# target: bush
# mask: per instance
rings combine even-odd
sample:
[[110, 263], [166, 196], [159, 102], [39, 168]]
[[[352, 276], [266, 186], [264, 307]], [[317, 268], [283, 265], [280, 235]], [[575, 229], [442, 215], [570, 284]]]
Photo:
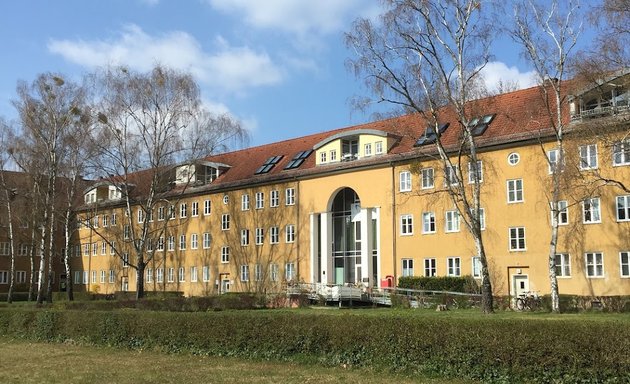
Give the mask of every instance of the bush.
[[440, 291], [446, 291], [468, 293], [479, 293], [479, 287], [475, 279], [471, 276], [455, 277], [446, 276], [444, 277], [399, 277], [398, 288], [419, 290]]
[[630, 380], [630, 339], [628, 321], [591, 320], [575, 317], [546, 321], [538, 317], [520, 318], [477, 316], [411, 316], [404, 312], [381, 312], [365, 316], [363, 311], [331, 314], [307, 311], [231, 311], [187, 313], [131, 311], [65, 311], [6, 308], [0, 310], [0, 335], [47, 341], [62, 341], [70, 339], [91, 344], [140, 349], [152, 348], [171, 353], [184, 353], [315, 362], [325, 365], [345, 364], [385, 371], [396, 371], [411, 375], [415, 373], [472, 379], [487, 382], [576, 382], [621, 383]]

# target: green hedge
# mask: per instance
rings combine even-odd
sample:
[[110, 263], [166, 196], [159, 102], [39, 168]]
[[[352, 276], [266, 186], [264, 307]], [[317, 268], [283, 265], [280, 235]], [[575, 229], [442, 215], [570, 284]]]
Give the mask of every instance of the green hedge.
[[620, 383], [630, 381], [630, 329], [627, 320], [611, 319], [586, 320], [579, 317], [547, 319], [538, 317], [514, 318], [473, 315], [469, 317], [444, 316], [432, 312], [418, 317], [405, 312], [343, 312], [326, 313], [307, 311], [234, 311], [183, 313], [135, 311], [65, 311], [0, 308], [0, 335], [46, 341], [73, 341], [127, 348], [150, 348], [172, 353], [184, 352], [197, 354], [285, 360], [334, 365], [345, 364], [385, 371], [475, 379], [487, 382], [567, 382]]
[[469, 293], [479, 293], [479, 287], [473, 276], [451, 277], [446, 276], [442, 277], [399, 277], [398, 288], [437, 291], [445, 291]]

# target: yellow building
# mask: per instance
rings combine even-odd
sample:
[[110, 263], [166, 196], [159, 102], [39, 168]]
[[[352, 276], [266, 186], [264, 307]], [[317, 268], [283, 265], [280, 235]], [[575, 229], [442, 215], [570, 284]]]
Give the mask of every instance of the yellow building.
[[[149, 221], [147, 252], [151, 259], [145, 272], [146, 291], [182, 291], [187, 295], [202, 295], [230, 291], [274, 291], [291, 282], [379, 287], [402, 276], [481, 276], [475, 245], [446, 191], [450, 179], [435, 150], [434, 134], [420, 115], [408, 115], [213, 156], [191, 164], [181, 164], [163, 173], [169, 187], [150, 213], [132, 205], [128, 218], [120, 186], [102, 181], [85, 190], [85, 205], [77, 212], [84, 224], [80, 230], [80, 256], [73, 258], [74, 284], [103, 293], [136, 289], [135, 271], [118, 256], [128, 253], [134, 265], [130, 233]], [[601, 88], [576, 91], [566, 106], [569, 133], [563, 157], [556, 151], [553, 133], [538, 87], [476, 101], [475, 139], [479, 149], [483, 230], [482, 235], [495, 294], [513, 296], [532, 289], [546, 295], [550, 291], [548, 259], [551, 228], [549, 200], [551, 166], [564, 164], [568, 187], [563, 191], [556, 265], [560, 293], [597, 296], [630, 294], [630, 193], [601, 180], [630, 181], [630, 142], [612, 132], [601, 136], [577, 134], [590, 124], [607, 124], [629, 114], [629, 87], [610, 87], [602, 97]], [[457, 119], [446, 110], [440, 117], [442, 138], [466, 184], [472, 181], [470, 165], [456, 157], [459, 132]], [[129, 193], [141, 201], [143, 173], [134, 176], [138, 188]]]

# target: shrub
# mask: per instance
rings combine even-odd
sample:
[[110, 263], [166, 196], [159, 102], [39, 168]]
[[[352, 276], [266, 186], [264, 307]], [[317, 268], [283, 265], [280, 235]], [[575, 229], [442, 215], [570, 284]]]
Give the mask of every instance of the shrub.
[[421, 290], [440, 291], [446, 291], [468, 293], [479, 293], [479, 286], [472, 276], [455, 277], [449, 276], [442, 277], [399, 277], [398, 288]]
[[325, 365], [346, 364], [380, 370], [464, 378], [490, 382], [628, 382], [630, 378], [630, 355], [624, 352], [630, 350], [630, 329], [627, 319], [619, 321], [595, 320], [573, 317], [547, 321], [539, 317], [515, 318], [479, 316], [412, 316], [404, 312], [385, 312], [363, 315], [364, 311], [329, 314], [310, 311], [231, 311], [187, 313], [132, 311], [68, 311], [0, 308], [0, 335], [48, 341], [72, 340], [126, 348], [153, 348], [168, 352], [316, 362]]

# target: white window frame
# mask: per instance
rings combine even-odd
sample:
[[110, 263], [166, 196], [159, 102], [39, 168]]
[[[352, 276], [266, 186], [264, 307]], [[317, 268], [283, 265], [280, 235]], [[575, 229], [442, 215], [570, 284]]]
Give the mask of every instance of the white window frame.
[[436, 233], [437, 224], [436, 221], [436, 216], [434, 212], [423, 212], [422, 215], [422, 233], [425, 234], [431, 234]]
[[192, 235], [191, 233], [191, 249], [198, 249], [198, 235], [197, 233], [193, 233]]
[[181, 234], [179, 238], [179, 250], [186, 250], [186, 236], [185, 234]]
[[285, 228], [285, 243], [294, 243], [295, 241], [295, 225], [293, 224], [287, 224]]
[[243, 229], [241, 230], [240, 245], [243, 246], [249, 246], [250, 243], [249, 238], [249, 229]]
[[598, 163], [597, 144], [589, 144], [583, 145], [578, 147], [579, 155], [579, 160], [580, 158], [579, 164], [580, 170], [584, 170], [597, 169], [598, 167]]
[[478, 256], [472, 256], [471, 259], [471, 274], [473, 278], [478, 279], [482, 278], [482, 271], [481, 258]]
[[195, 201], [191, 203], [191, 216], [194, 217], [198, 217], [199, 215], [199, 205], [197, 201]]
[[476, 161], [477, 165], [478, 166], [474, 167], [472, 162], [468, 162], [468, 183], [471, 184], [475, 183], [474, 177], [475, 171], [478, 173], [479, 177], [479, 182], [482, 183], [483, 181], [483, 164], [481, 160]]
[[180, 218], [186, 218], [187, 216], [187, 203], [180, 203]]
[[330, 150], [330, 154], [329, 159], [330, 157], [330, 162], [334, 162], [337, 161], [337, 151], [335, 150]]
[[325, 151], [321, 151], [320, 154], [320, 163], [327, 163], [327, 152]]
[[173, 283], [175, 280], [174, 268], [173, 267], [169, 267], [167, 271], [167, 282], [169, 283]]
[[269, 265], [269, 273], [270, 281], [275, 282], [277, 282], [279, 277], [279, 269], [278, 264], [272, 263], [270, 264]]
[[617, 222], [630, 221], [630, 195], [622, 195], [620, 196], [616, 196], [616, 203], [615, 207], [616, 213], [616, 218]]
[[625, 140], [623, 141], [615, 142], [613, 145], [613, 152], [612, 156], [613, 166], [623, 166], [630, 165], [630, 140]]
[[270, 229], [269, 233], [270, 235], [270, 244], [278, 244], [279, 242], [279, 227], [275, 226], [271, 226]]
[[375, 154], [378, 155], [382, 154], [383, 152], [383, 142], [381, 141], [376, 141], [375, 144]]
[[287, 262], [289, 263], [285, 263], [285, 280], [287, 281], [291, 281], [295, 279], [296, 277], [295, 263], [291, 262]]
[[210, 215], [211, 213], [211, 201], [209, 200], [204, 200], [204, 216]]
[[620, 252], [619, 253], [619, 259], [620, 277], [623, 278], [630, 278], [630, 251], [622, 251]]
[[256, 209], [263, 209], [264, 207], [264, 192], [256, 192], [255, 199]]
[[174, 251], [175, 249], [175, 236], [172, 235], [168, 237], [167, 242], [167, 250], [170, 251]]
[[461, 228], [460, 221], [461, 223], [459, 211], [455, 210], [445, 211], [445, 233], [453, 233], [460, 232]]
[[258, 282], [263, 280], [263, 269], [261, 264], [255, 264], [254, 272], [255, 272], [254, 280]]
[[461, 276], [461, 258], [459, 257], [448, 257], [447, 260], [447, 276], [450, 276], [457, 277]]
[[197, 267], [195, 266], [191, 266], [190, 269], [190, 281], [193, 282], [197, 282], [198, 280], [198, 274]]
[[178, 272], [178, 282], [184, 282], [186, 281], [185, 276], [185, 267], [179, 267]]
[[221, 249], [221, 263], [225, 264], [230, 262], [230, 250], [229, 246], [223, 246]]
[[520, 154], [516, 152], [510, 152], [512, 153], [508, 154], [508, 164], [512, 166], [513, 166], [517, 165], [520, 161]]
[[211, 240], [210, 233], [206, 232], [204, 233], [203, 234], [203, 249], [209, 249], [211, 245]]
[[426, 168], [421, 169], [421, 188], [424, 189], [430, 189], [434, 188], [435, 184], [435, 179], [434, 168], [430, 167]]
[[270, 207], [274, 208], [279, 206], [279, 191], [277, 190], [272, 190], [270, 193]]
[[[558, 223], [556, 223], [560, 226], [568, 225], [569, 221], [569, 219], [568, 202], [565, 200], [561, 200], [557, 202], [558, 214]], [[551, 222], [553, 222], [553, 211], [550, 211], [551, 218]]]
[[210, 280], [210, 267], [206, 265], [205, 264], [202, 268], [202, 281], [205, 282], [209, 282]]
[[521, 178], [513, 179], [507, 180], [506, 184], [507, 190], [507, 203], [509, 204], [520, 203], [524, 202], [524, 186], [522, 177]]
[[295, 197], [296, 199], [295, 192], [295, 188], [287, 188], [285, 191], [285, 205], [289, 206], [294, 205], [295, 205]]
[[560, 166], [560, 171], [562, 171], [563, 170], [564, 160], [560, 154], [560, 150], [556, 148], [557, 149], [552, 149], [548, 151], [547, 152], [548, 168], [548, 172], [549, 174], [553, 174], [555, 169]]
[[258, 245], [263, 245], [264, 243], [264, 228], [259, 227], [255, 229], [255, 244]]
[[427, 277], [433, 277], [437, 276], [437, 259], [435, 258], [424, 258], [424, 276]]
[[246, 211], [250, 210], [250, 201], [249, 194], [243, 194], [241, 198], [241, 211]]
[[594, 198], [588, 198], [582, 201], [582, 216], [584, 224], [592, 224], [601, 223], [601, 210], [600, 197]]
[[403, 258], [401, 262], [402, 272], [402, 277], [410, 277], [414, 276], [414, 260], [411, 258]]
[[156, 283], [160, 283], [160, 284], [164, 282], [164, 269], [162, 268], [157, 268], [156, 271]]
[[554, 261], [556, 277], [561, 278], [571, 278], [571, 270], [570, 253], [556, 253], [555, 256]]
[[406, 170], [399, 172], [399, 192], [408, 192], [412, 191], [412, 179], [411, 172], [407, 170]]
[[222, 231], [226, 231], [230, 229], [230, 215], [226, 213], [224, 214], [222, 214], [221, 223], [221, 229]]
[[364, 144], [364, 156], [367, 157], [372, 156], [372, 143], [368, 143]]
[[444, 172], [444, 183], [445, 187], [453, 187], [459, 185], [459, 166], [457, 165], [450, 165], [445, 167]]
[[403, 236], [409, 236], [413, 235], [413, 215], [411, 214], [402, 214], [400, 217], [400, 235]]
[[517, 227], [511, 227], [508, 229], [509, 245], [509, 251], [514, 252], [519, 252], [526, 251], [526, 234], [524, 225]]
[[605, 276], [604, 263], [604, 256], [602, 252], [597, 251], [593, 252], [585, 252], [585, 270], [587, 278], [602, 278]]

